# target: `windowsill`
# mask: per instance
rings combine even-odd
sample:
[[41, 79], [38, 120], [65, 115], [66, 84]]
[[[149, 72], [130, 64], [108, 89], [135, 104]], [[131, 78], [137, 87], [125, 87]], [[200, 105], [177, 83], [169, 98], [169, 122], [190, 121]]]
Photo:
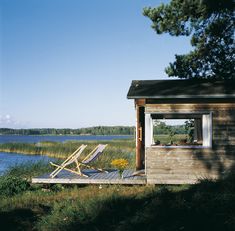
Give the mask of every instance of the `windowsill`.
[[179, 149], [177, 148], [183, 149], [181, 148], [190, 149], [209, 149], [213, 147], [207, 146], [198, 145], [180, 146], [172, 146], [174, 145], [170, 146], [164, 146], [152, 145], [146, 148], [150, 148], [165, 149]]

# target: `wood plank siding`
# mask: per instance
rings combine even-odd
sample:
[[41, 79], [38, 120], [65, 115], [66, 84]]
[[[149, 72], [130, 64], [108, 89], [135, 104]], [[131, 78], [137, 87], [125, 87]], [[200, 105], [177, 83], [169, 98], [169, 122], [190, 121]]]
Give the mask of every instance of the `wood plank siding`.
[[155, 104], [145, 104], [145, 113], [212, 113], [212, 147], [189, 148], [189, 147], [180, 148], [176, 147], [164, 147], [154, 146], [145, 148], [145, 165], [147, 180], [147, 184], [169, 184], [196, 183], [199, 179], [210, 178], [218, 178], [223, 175], [234, 169], [235, 163], [235, 102], [229, 103], [195, 103]]

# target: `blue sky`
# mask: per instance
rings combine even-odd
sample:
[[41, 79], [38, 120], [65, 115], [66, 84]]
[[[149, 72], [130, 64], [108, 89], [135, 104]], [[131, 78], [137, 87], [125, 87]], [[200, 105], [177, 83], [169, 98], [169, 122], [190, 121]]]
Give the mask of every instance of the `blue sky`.
[[142, 15], [143, 7], [148, 6], [156, 6], [165, 1], [151, 0], [35, 0], [0, 0], [0, 88], [0, 127], [25, 128], [41, 128], [45, 127], [66, 128], [75, 128], [102, 125], [135, 125], [135, 119], [134, 103], [126, 97], [131, 81], [135, 79], [159, 79], [168, 78], [163, 69], [174, 59], [174, 55], [187, 53], [191, 49], [188, 37], [172, 37], [168, 35], [157, 35], [151, 28], [151, 21]]

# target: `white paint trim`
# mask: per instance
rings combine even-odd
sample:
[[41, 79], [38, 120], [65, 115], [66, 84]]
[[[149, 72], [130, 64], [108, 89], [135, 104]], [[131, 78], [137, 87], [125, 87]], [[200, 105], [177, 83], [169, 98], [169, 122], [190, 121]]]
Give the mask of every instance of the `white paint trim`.
[[[151, 147], [158, 148], [187, 148], [196, 149], [211, 148], [212, 146], [212, 134], [213, 130], [212, 125], [212, 112], [205, 112], [199, 111], [201, 112], [194, 111], [196, 112], [159, 112], [161, 113], [156, 112], [150, 113], [152, 112], [145, 112], [145, 147], [147, 148]], [[153, 114], [187, 114], [185, 115], [191, 114], [189, 115], [197, 114], [201, 114], [202, 116], [202, 129], [203, 135], [202, 133], [203, 139], [203, 145], [199, 146], [190, 145], [188, 146], [154, 146], [153, 133], [153, 120], [151, 116]]]
[[203, 114], [202, 118], [202, 122], [203, 130], [202, 128], [203, 134], [202, 134], [203, 136], [203, 146], [206, 147], [212, 147], [212, 113], [208, 113], [210, 114]]
[[150, 147], [152, 143], [153, 137], [153, 122], [151, 116], [151, 114], [145, 114], [145, 147]]

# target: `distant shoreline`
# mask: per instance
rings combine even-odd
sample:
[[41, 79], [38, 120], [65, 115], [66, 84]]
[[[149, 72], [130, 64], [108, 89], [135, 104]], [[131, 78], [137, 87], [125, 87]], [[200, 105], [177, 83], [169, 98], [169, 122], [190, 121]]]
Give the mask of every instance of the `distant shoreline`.
[[71, 134], [70, 135], [68, 134], [64, 134], [66, 135], [62, 134], [63, 135], [58, 134], [45, 134], [39, 135], [41, 134], [35, 135], [29, 135], [25, 134], [27, 135], [19, 134], [0, 134], [0, 136], [69, 136], [67, 137], [74, 136], [121, 136], [119, 137], [126, 136], [130, 136], [130, 137], [134, 135], [132, 135], [126, 134], [128, 135], [123, 134], [119, 135], [113, 134], [96, 135], [88, 134], [79, 134], [81, 135], [73, 134], [75, 135]]
[[0, 134], [3, 135], [25, 135], [30, 136], [28, 135], [39, 136], [107, 136], [111, 135], [116, 136], [133, 135], [135, 130], [135, 126], [97, 126], [95, 127], [91, 127], [74, 129], [66, 128], [40, 128], [22, 129], [0, 128]]

